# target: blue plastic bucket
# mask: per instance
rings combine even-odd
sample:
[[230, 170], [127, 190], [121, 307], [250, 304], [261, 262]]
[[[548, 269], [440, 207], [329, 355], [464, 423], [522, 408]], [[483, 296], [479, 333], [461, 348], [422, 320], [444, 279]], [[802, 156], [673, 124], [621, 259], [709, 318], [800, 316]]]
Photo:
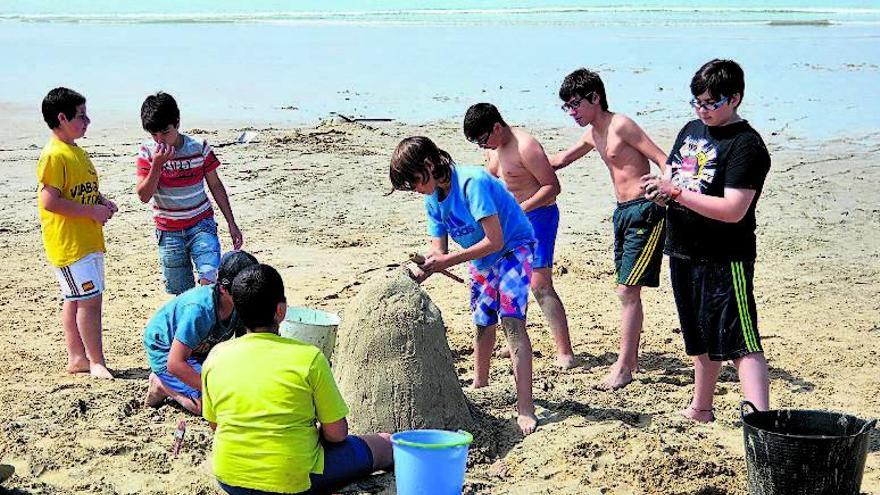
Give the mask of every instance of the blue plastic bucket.
[[398, 495], [460, 495], [463, 487], [468, 450], [473, 438], [470, 433], [460, 430], [456, 432], [440, 430], [412, 430], [395, 433], [391, 437], [394, 455], [396, 487]]

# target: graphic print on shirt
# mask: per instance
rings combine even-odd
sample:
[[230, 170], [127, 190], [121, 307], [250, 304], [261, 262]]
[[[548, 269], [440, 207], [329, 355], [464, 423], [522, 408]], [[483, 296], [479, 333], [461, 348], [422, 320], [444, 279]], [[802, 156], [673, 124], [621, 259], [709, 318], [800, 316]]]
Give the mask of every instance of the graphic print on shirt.
[[673, 158], [672, 163], [672, 180], [674, 184], [683, 189], [703, 193], [714, 180], [717, 164], [717, 151], [713, 143], [706, 139], [687, 136]]
[[466, 236], [472, 233], [476, 230], [474, 226], [466, 223], [457, 217], [450, 211], [444, 221], [444, 222], [451, 237], [458, 238]]

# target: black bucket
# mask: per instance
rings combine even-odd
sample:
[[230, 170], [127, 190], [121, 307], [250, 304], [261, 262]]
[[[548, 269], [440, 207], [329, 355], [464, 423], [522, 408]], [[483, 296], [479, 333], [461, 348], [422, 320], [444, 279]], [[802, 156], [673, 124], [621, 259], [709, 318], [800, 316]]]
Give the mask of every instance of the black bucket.
[[876, 424], [876, 420], [866, 421], [850, 415], [825, 411], [805, 410], [781, 410], [759, 411], [751, 402], [743, 401], [740, 407], [741, 411], [750, 495], [859, 495], [868, 448], [869, 432]]

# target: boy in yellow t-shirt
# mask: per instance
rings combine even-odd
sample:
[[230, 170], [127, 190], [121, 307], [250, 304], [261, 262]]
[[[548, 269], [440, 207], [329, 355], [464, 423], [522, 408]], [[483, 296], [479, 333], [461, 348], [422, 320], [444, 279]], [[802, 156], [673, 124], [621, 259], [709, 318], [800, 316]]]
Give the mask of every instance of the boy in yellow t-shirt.
[[202, 367], [202, 413], [215, 429], [212, 457], [213, 472], [227, 494], [321, 493], [392, 465], [392, 449], [389, 434], [349, 436], [346, 416], [349, 410], [339, 391], [326, 358], [316, 347], [278, 335], [279, 323], [285, 318], [286, 308], [283, 282], [277, 271], [268, 265], [253, 265], [241, 271], [232, 282], [232, 297], [238, 315], [247, 331], [247, 335], [216, 345]]
[[106, 366], [102, 348], [101, 330], [102, 294], [104, 287], [104, 240], [102, 226], [117, 210], [116, 205], [100, 194], [97, 173], [86, 152], [76, 145], [75, 140], [84, 136], [90, 121], [86, 113], [86, 100], [81, 94], [67, 88], [59, 87], [50, 91], [42, 102], [42, 115], [53, 134], [42, 151], [37, 168], [38, 191], [37, 195], [42, 234], [46, 255], [58, 279], [63, 297], [62, 320], [68, 354], [68, 373], [88, 372], [97, 378], [113, 378]]

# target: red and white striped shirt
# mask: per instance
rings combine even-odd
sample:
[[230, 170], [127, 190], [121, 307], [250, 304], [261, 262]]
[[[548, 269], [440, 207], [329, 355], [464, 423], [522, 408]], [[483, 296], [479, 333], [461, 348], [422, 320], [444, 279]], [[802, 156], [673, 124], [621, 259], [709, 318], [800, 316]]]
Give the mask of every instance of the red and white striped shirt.
[[[212, 207], [205, 190], [205, 175], [219, 167], [220, 163], [207, 141], [199, 141], [182, 134], [183, 144], [175, 153], [174, 157], [163, 165], [157, 188], [151, 201], [157, 229], [168, 231], [177, 231], [192, 227], [201, 220], [213, 215]], [[146, 177], [149, 173], [153, 157], [156, 153], [157, 143], [151, 140], [141, 144], [137, 159], [137, 177]]]

